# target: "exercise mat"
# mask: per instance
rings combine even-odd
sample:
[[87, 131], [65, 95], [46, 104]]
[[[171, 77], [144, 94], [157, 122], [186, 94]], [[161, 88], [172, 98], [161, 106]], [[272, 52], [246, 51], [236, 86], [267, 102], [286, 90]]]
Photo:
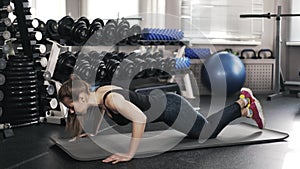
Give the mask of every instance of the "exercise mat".
[[[150, 131], [145, 132], [136, 155], [141, 157], [142, 156], [153, 155], [169, 151], [173, 151], [188, 150], [206, 148], [221, 147], [252, 144], [273, 142], [282, 141], [289, 136], [287, 133], [280, 132], [268, 129], [260, 130], [255, 126], [245, 123], [229, 125], [219, 134], [217, 138], [211, 139], [204, 141], [186, 138], [184, 134], [172, 129], [161, 131]], [[51, 138], [57, 146], [73, 158], [80, 161], [100, 160], [110, 155], [115, 152], [126, 152], [129, 144], [131, 133], [124, 134], [119, 134], [99, 135], [91, 137], [80, 138], [75, 141], [71, 142], [67, 139]]]

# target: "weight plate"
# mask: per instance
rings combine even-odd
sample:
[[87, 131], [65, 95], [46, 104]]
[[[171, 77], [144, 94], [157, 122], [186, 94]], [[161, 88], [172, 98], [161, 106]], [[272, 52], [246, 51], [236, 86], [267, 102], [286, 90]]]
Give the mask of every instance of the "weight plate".
[[0, 91], [0, 102], [4, 100], [5, 95], [3, 91], [1, 89]]
[[21, 96], [36, 95], [37, 94], [37, 90], [25, 90], [23, 91], [7, 91], [7, 96]]
[[29, 80], [33, 80], [37, 79], [37, 75], [32, 75], [34, 76], [6, 76], [8, 82], [9, 81], [18, 81]]
[[33, 84], [29, 85], [25, 85], [11, 86], [7, 85], [6, 88], [7, 90], [14, 91], [20, 91], [21, 90], [22, 91], [36, 89], [37, 91], [38, 85], [36, 84]]
[[4, 74], [0, 73], [0, 86], [4, 85], [6, 81], [6, 78]]
[[0, 61], [0, 70], [4, 70], [6, 68], [7, 62], [5, 59], [1, 58]]
[[38, 102], [37, 101], [33, 101], [31, 102], [26, 102], [18, 103], [14, 103], [8, 102], [10, 103], [5, 102], [5, 107], [9, 109], [14, 109], [31, 108], [36, 107], [38, 106]]
[[7, 65], [7, 70], [10, 71], [23, 71], [21, 72], [28, 71], [33, 71], [34, 69], [34, 67], [12, 67], [9, 65]]
[[26, 96], [18, 97], [16, 96], [6, 97], [4, 101], [9, 102], [26, 102], [35, 101], [40, 98], [36, 95], [32, 95], [34, 96]]
[[18, 114], [12, 113], [7, 114], [7, 118], [11, 118], [12, 120], [17, 119], [21, 119], [19, 120], [23, 119], [26, 119], [36, 117], [40, 115], [40, 113], [36, 111], [30, 112], [20, 111]]
[[23, 126], [25, 125], [29, 125], [33, 123], [39, 122], [39, 117], [31, 117], [33, 118], [28, 118], [24, 119], [26, 118], [18, 119], [11, 119], [13, 120], [9, 123], [14, 126], [15, 125], [19, 125]]
[[32, 59], [26, 56], [18, 57], [20, 56], [12, 56], [9, 58], [9, 62], [22, 62], [20, 63], [27, 62], [32, 62]]
[[38, 80], [36, 79], [32, 80], [28, 80], [16, 81], [7, 81], [6, 84], [7, 86], [12, 85], [28, 85], [26, 84], [31, 85], [39, 83], [38, 82]]
[[35, 107], [31, 108], [26, 108], [12, 109], [8, 109], [4, 107], [3, 108], [4, 112], [8, 112], [10, 113], [6, 114], [7, 116], [18, 115], [24, 115], [24, 117], [29, 116], [31, 115], [39, 112], [39, 109]]
[[3, 73], [7, 76], [27, 76], [36, 75], [36, 71], [32, 70], [34, 71], [25, 71], [19, 72], [7, 70]]

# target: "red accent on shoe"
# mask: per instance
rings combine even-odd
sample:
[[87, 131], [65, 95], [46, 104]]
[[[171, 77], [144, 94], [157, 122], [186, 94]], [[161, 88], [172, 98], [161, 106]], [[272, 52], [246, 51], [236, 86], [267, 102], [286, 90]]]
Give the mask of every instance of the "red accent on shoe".
[[252, 110], [253, 114], [251, 118], [254, 120], [255, 120], [255, 121], [260, 129], [263, 129], [264, 127], [264, 117], [262, 108], [260, 102], [256, 99], [254, 100], [256, 101], [251, 103], [249, 108]]

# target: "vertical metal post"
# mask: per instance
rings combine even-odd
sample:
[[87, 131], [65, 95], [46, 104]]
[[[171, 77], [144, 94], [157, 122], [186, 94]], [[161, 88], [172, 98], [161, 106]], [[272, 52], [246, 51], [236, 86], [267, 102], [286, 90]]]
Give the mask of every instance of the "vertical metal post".
[[274, 89], [275, 93], [271, 95], [269, 95], [267, 99], [270, 100], [275, 97], [282, 96], [282, 93], [280, 92], [281, 86], [281, 6], [278, 6], [277, 10], [276, 19], [276, 34], [275, 51], [275, 87]]
[[275, 86], [275, 92], [278, 93], [280, 92], [280, 77], [281, 71], [280, 73], [281, 63], [281, 15], [280, 17], [281, 11], [281, 6], [278, 6], [278, 9], [276, 19], [276, 36], [275, 53], [276, 62], [275, 81], [276, 81]]

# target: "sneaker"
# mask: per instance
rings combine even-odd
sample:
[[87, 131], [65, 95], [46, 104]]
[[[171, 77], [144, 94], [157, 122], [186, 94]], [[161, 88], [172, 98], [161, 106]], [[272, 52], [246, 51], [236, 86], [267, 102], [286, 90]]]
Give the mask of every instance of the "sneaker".
[[246, 117], [252, 118], [257, 124], [260, 129], [263, 129], [265, 124], [264, 123], [264, 117], [262, 107], [260, 103], [256, 98], [254, 103], [253, 101], [250, 105], [249, 109], [253, 110], [252, 111], [252, 114]]
[[247, 88], [242, 88], [240, 91], [240, 96], [238, 96], [242, 99], [247, 99], [248, 101], [248, 103], [246, 107], [247, 107], [249, 108], [251, 104], [252, 103], [256, 101], [254, 100], [258, 100], [253, 96], [253, 91], [252, 93], [251, 89]]
[[255, 98], [251, 89], [247, 88], [242, 88], [240, 92], [240, 98], [244, 99], [244, 98], [248, 100], [248, 103], [246, 107], [247, 107], [252, 110], [252, 113], [247, 115], [247, 117], [251, 118], [257, 123], [259, 128], [262, 129], [264, 126], [264, 117], [262, 107], [259, 101]]

